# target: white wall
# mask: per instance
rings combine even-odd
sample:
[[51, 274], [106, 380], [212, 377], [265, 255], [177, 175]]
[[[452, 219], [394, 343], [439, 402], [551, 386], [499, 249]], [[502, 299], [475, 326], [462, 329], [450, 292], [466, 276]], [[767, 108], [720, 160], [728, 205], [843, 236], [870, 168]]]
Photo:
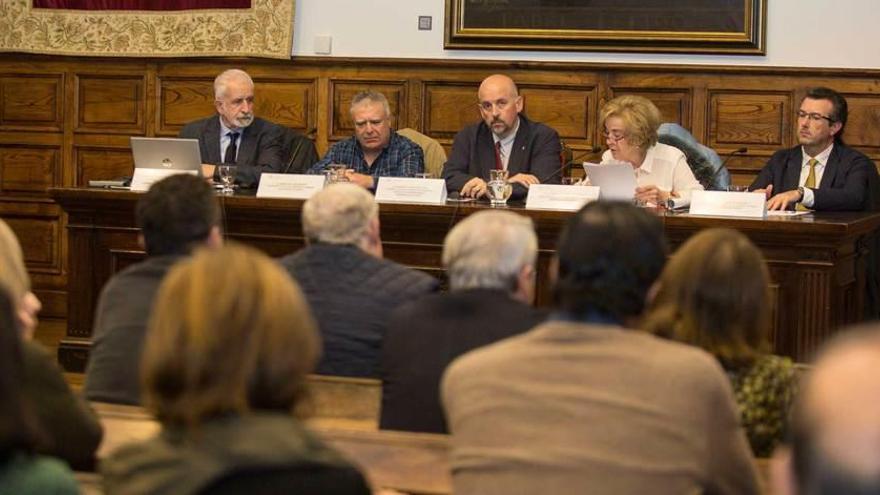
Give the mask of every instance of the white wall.
[[[478, 59], [552, 61], [738, 65], [807, 67], [880, 68], [880, 49], [877, 31], [880, 27], [880, 0], [768, 0], [767, 56], [732, 56], [657, 54], [627, 54], [476, 50], [443, 50], [444, 0], [296, 0], [293, 55], [314, 56], [314, 37], [327, 34], [332, 37], [332, 56], [443, 59]], [[433, 16], [433, 31], [417, 31], [417, 18], [420, 14]]]

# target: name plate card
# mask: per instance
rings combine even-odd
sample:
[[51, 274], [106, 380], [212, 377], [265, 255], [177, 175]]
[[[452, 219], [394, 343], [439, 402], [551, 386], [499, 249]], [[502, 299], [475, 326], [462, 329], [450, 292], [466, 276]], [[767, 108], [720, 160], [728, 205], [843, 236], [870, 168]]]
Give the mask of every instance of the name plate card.
[[526, 203], [526, 209], [560, 210], [573, 211], [578, 210], [587, 203], [598, 200], [601, 188], [593, 186], [534, 184], [529, 187]]
[[446, 203], [447, 194], [445, 180], [439, 179], [380, 177], [375, 196], [376, 202], [430, 204], [442, 205]]
[[161, 169], [155, 168], [135, 168], [130, 187], [130, 191], [147, 191], [152, 185], [152, 184], [170, 176], [183, 173], [184, 174], [198, 175], [198, 171], [192, 170]]
[[306, 200], [319, 191], [323, 189], [325, 181], [325, 175], [284, 174], [274, 173], [263, 173], [261, 175], [256, 197], [261, 198], [274, 198], [297, 199]]
[[699, 215], [733, 217], [765, 218], [766, 214], [766, 195], [762, 192], [736, 192], [714, 191], [693, 191], [691, 198], [690, 214]]

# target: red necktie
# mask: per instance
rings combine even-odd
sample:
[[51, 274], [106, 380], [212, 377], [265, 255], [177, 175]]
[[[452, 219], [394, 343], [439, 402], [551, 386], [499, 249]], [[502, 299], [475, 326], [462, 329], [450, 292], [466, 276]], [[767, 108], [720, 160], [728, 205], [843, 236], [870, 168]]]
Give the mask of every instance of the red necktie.
[[501, 145], [500, 141], [495, 143], [495, 170], [503, 170], [503, 164], [501, 156]]

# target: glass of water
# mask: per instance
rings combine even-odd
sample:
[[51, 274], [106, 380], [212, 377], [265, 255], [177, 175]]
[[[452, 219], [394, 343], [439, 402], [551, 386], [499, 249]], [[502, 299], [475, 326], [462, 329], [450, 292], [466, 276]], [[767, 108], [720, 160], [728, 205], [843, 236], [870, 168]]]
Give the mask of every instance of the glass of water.
[[512, 193], [512, 186], [508, 181], [508, 170], [490, 170], [490, 180], [487, 184], [487, 193], [490, 200], [490, 205], [494, 207], [501, 207], [506, 206], [507, 201]]
[[233, 186], [235, 179], [237, 167], [234, 165], [222, 164], [218, 166], [218, 172], [220, 180], [223, 186], [222, 193], [228, 195], [233, 193]]
[[345, 165], [341, 164], [330, 164], [327, 168], [326, 183], [330, 183], [347, 182], [349, 181], [346, 173], [348, 169]]

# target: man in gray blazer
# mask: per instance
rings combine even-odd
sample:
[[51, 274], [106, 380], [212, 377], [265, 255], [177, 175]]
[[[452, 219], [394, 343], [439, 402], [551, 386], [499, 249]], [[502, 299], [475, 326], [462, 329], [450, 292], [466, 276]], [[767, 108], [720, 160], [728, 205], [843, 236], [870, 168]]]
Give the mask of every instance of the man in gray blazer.
[[214, 166], [223, 163], [237, 164], [236, 182], [245, 187], [253, 187], [257, 185], [262, 172], [281, 172], [284, 157], [282, 155], [282, 129], [278, 125], [254, 116], [254, 83], [247, 73], [238, 69], [230, 69], [220, 74], [214, 81], [215, 104], [217, 115], [189, 123], [179, 132], [179, 137], [199, 139], [201, 157], [206, 175], [215, 174]]

